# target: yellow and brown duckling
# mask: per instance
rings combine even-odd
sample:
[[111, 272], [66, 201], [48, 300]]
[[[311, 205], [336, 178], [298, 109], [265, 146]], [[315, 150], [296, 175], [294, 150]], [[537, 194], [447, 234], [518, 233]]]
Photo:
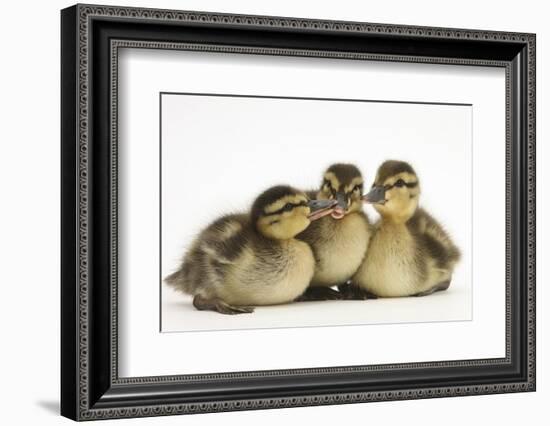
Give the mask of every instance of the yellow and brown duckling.
[[363, 179], [360, 171], [354, 164], [333, 164], [325, 171], [320, 189], [309, 194], [313, 198], [320, 200], [336, 200], [337, 204], [330, 214], [315, 222], [297, 237], [311, 245], [316, 261], [315, 272], [309, 288], [299, 300], [316, 300], [339, 299], [343, 296], [331, 287], [346, 283], [350, 279], [360, 266], [368, 246], [371, 234], [371, 227], [367, 217], [363, 210]]
[[276, 186], [265, 191], [255, 200], [249, 214], [237, 214], [221, 217], [201, 232], [187, 252], [179, 269], [165, 279], [168, 284], [183, 292], [194, 296], [193, 305], [199, 310], [211, 310], [226, 314], [251, 313], [254, 306], [280, 304], [292, 302], [306, 290], [314, 273], [314, 258], [310, 246], [294, 237], [308, 227], [312, 221], [330, 212], [335, 202], [310, 200], [305, 193], [287, 186]]
[[381, 217], [377, 224], [363, 263], [352, 279], [352, 284], [366, 294], [378, 297], [421, 296], [449, 288], [454, 268], [460, 258], [460, 251], [439, 223], [423, 209], [419, 208], [420, 185], [418, 177], [411, 165], [405, 162], [391, 160], [385, 162], [379, 167], [375, 181], [369, 193], [365, 195], [365, 200], [373, 205]]

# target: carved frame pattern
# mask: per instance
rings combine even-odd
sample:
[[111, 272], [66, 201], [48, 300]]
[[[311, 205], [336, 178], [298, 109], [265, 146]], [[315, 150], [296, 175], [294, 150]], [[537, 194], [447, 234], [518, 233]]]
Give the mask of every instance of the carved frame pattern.
[[[348, 403], [526, 391], [533, 391], [535, 387], [535, 40], [534, 34], [347, 22], [179, 11], [78, 5], [76, 11], [78, 25], [77, 58], [77, 147], [76, 172], [78, 192], [77, 197], [77, 268], [76, 287], [77, 355], [75, 388], [78, 394], [74, 418], [80, 420], [163, 415]], [[89, 322], [89, 245], [90, 189], [89, 135], [90, 91], [89, 72], [91, 20], [98, 18], [115, 18], [132, 20], [208, 24], [265, 28], [288, 28], [328, 32], [394, 35], [455, 40], [503, 41], [525, 45], [527, 50], [527, 172], [526, 193], [528, 234], [526, 299], [527, 319], [527, 379], [519, 382], [465, 386], [454, 386], [369, 392], [329, 393], [321, 395], [244, 399], [196, 403], [170, 403], [132, 407], [94, 408], [90, 397], [89, 381], [90, 377], [89, 361], [90, 349]], [[510, 362], [511, 321], [510, 306], [510, 256], [512, 252], [510, 233], [511, 152], [509, 147], [512, 130], [510, 126], [511, 102], [511, 64], [506, 61], [339, 52], [183, 43], [157, 42], [138, 40], [111, 40], [111, 193], [111, 344], [113, 348], [111, 357], [110, 380], [114, 385], [165, 383], [235, 378], [320, 374], [353, 371], [368, 371], [415, 368], [504, 364]], [[506, 322], [506, 358], [444, 362], [348, 367], [329, 367], [321, 369], [283, 370], [188, 376], [170, 376], [135, 378], [119, 378], [117, 372], [117, 243], [117, 132], [116, 128], [118, 49], [122, 47], [211, 51], [244, 54], [289, 55], [384, 61], [438, 63], [465, 65], [497, 66], [506, 68], [507, 175], [506, 188], [507, 199]]]

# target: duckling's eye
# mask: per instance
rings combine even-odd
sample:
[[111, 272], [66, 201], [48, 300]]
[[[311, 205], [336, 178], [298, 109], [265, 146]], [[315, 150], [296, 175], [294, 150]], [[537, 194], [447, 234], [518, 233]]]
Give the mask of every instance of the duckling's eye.
[[362, 191], [362, 185], [359, 184], [353, 187], [355, 188], [352, 189], [353, 193], [355, 191]]
[[291, 211], [294, 207], [295, 206], [291, 203], [287, 203], [283, 208], [283, 211]]
[[332, 186], [330, 181], [326, 180], [325, 180], [324, 184], [328, 190], [332, 190]]
[[403, 179], [400, 179], [395, 182], [394, 186], [399, 187], [401, 187], [405, 186], [405, 183]]

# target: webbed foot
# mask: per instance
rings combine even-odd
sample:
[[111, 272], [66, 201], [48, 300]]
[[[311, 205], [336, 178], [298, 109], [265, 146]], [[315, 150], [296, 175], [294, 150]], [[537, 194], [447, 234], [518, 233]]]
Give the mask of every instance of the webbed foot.
[[302, 295], [298, 297], [295, 301], [301, 302], [306, 301], [314, 301], [337, 300], [341, 300], [342, 296], [340, 292], [329, 287], [309, 287]]
[[440, 283], [429, 289], [419, 293], [415, 294], [414, 296], [420, 297], [421, 296], [426, 296], [434, 293], [438, 291], [443, 291], [448, 289], [450, 285], [451, 281], [446, 281], [441, 283]]
[[231, 315], [247, 313], [251, 313], [254, 311], [254, 307], [244, 306], [234, 306], [229, 304], [218, 298], [209, 299], [199, 295], [194, 297], [193, 302], [194, 307], [198, 310], [209, 310], [217, 312], [222, 314]]
[[377, 299], [378, 296], [370, 292], [359, 287], [355, 286], [350, 283], [346, 283], [338, 286], [339, 291], [343, 296], [343, 300], [358, 300]]

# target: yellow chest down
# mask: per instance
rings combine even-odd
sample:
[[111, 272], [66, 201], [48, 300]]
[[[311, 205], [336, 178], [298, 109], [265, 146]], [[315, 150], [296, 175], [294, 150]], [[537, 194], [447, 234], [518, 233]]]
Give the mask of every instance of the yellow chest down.
[[228, 275], [226, 280], [219, 290], [220, 296], [230, 304], [262, 306], [288, 303], [294, 300], [303, 293], [308, 286], [313, 275], [315, 262], [311, 248], [302, 241], [293, 240], [288, 243], [287, 253], [288, 257], [284, 267], [271, 267], [267, 270], [259, 263], [252, 250], [246, 250]]
[[311, 286], [318, 286], [329, 287], [345, 283], [357, 270], [362, 262], [370, 240], [370, 233], [368, 223], [363, 215], [357, 214], [352, 214], [335, 224], [336, 228], [327, 239], [322, 241], [317, 245], [316, 250], [317, 262], [314, 275]]

